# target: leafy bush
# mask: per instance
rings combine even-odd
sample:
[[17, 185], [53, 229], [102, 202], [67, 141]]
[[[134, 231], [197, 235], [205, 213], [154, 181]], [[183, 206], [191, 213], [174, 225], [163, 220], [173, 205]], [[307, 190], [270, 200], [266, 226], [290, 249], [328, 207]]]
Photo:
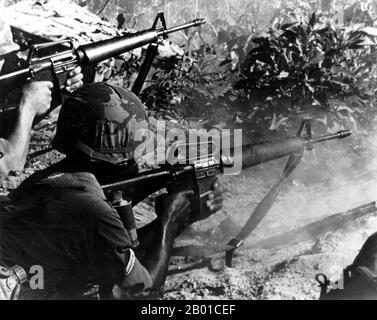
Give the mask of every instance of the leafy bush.
[[[262, 11], [262, 1], [248, 1], [246, 12], [240, 12], [240, 5], [231, 4], [226, 8], [208, 5], [206, 9], [212, 18], [200, 33], [185, 35], [186, 52], [158, 57], [140, 97], [152, 112], [162, 113], [165, 117], [178, 120], [189, 117], [216, 118], [214, 122], [233, 119], [257, 130], [265, 130], [281, 128], [292, 125], [287, 119], [307, 117], [317, 118], [322, 130], [343, 126], [361, 131], [368, 128], [375, 117], [376, 70], [374, 63], [376, 56], [373, 37], [368, 40], [373, 46], [366, 45], [365, 28], [360, 31], [360, 27], [373, 26], [375, 19], [369, 0], [362, 0], [348, 7], [344, 14], [344, 23], [352, 23], [350, 27], [339, 26], [339, 16], [333, 12], [307, 15], [311, 11], [319, 9], [302, 0], [288, 0], [278, 9], [279, 13], [268, 15], [273, 23], [265, 34], [256, 18]], [[142, 54], [125, 59], [115, 59], [103, 71], [100, 78], [131, 87], [142, 60]], [[186, 20], [190, 18], [190, 6], [186, 5], [179, 11], [170, 12], [171, 20]], [[219, 10], [223, 10], [220, 19], [213, 18], [219, 16]]]
[[191, 55], [179, 55], [163, 59], [158, 59], [152, 71], [150, 79], [145, 88], [141, 94], [142, 99], [150, 109], [157, 110], [163, 109], [173, 111], [177, 114], [188, 116], [202, 116], [209, 112], [213, 111], [212, 107], [219, 107], [218, 100], [224, 97], [227, 91], [232, 90], [232, 84], [236, 76], [232, 73], [230, 65], [227, 60], [224, 64], [225, 57], [220, 57], [206, 47], [203, 47], [199, 50], [193, 51]]
[[376, 88], [376, 69], [374, 65], [376, 54], [373, 47], [364, 47], [365, 33], [351, 28], [344, 30], [338, 29], [328, 20], [324, 22], [317, 15], [313, 14], [308, 22], [298, 22], [287, 24], [270, 29], [268, 36], [252, 39], [257, 47], [250, 51], [243, 65], [241, 79], [236, 83], [235, 88], [242, 91], [248, 98], [260, 106], [264, 106], [266, 112], [278, 113], [282, 116], [290, 115], [296, 111], [303, 111], [307, 107], [313, 110], [313, 105], [319, 110], [329, 111], [332, 116], [331, 121], [336, 120], [344, 124], [345, 120], [354, 124], [370, 121], [375, 115], [372, 105]]

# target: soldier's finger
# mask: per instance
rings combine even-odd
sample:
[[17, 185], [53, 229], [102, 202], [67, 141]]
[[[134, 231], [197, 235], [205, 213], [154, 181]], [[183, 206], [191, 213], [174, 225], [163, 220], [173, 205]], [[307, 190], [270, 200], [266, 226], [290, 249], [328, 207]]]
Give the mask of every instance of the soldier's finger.
[[209, 207], [209, 210], [211, 206], [218, 205], [223, 203], [223, 201], [222, 197], [218, 197], [216, 198], [211, 200], [207, 200], [206, 203], [208, 209]]
[[217, 197], [212, 200], [211, 201], [216, 204], [224, 202], [223, 201], [223, 197], [221, 196], [219, 196]]
[[79, 80], [81, 81], [79, 81], [71, 86], [71, 89], [74, 90], [75, 90], [81, 87], [82, 85], [83, 87], [83, 81]]
[[213, 200], [219, 198], [222, 200], [223, 196], [222, 192], [219, 190], [214, 190], [216, 191], [212, 191], [208, 196], [208, 200]]
[[70, 78], [71, 77], [73, 77], [77, 75], [81, 74], [82, 70], [80, 66], [78, 66], [73, 70], [69, 73]]
[[69, 86], [70, 86], [79, 82], [83, 79], [83, 74], [79, 73], [81, 74], [76, 75], [68, 80], [66, 81], [66, 85]]
[[212, 185], [211, 190], [215, 192], [222, 192], [222, 189], [220, 183], [217, 181]]
[[52, 82], [48, 81], [44, 81], [41, 83], [44, 83], [47, 87], [47, 88], [51, 90], [51, 88], [52, 90], [54, 86]]
[[72, 92], [76, 90], [82, 86], [83, 84], [83, 82], [81, 81], [78, 82], [70, 86], [66, 87], [66, 89], [68, 92]]
[[214, 213], [222, 209], [223, 205], [221, 204], [217, 204], [219, 205], [213, 205], [209, 208], [212, 213]]

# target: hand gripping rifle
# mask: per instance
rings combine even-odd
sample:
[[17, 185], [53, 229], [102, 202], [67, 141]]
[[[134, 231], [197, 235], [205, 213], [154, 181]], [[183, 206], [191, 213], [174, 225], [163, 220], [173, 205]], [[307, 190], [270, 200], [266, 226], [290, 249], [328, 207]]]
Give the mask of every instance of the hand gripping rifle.
[[[119, 181], [103, 186], [104, 192], [108, 198], [113, 199], [115, 194], [119, 197], [125, 196], [131, 201], [133, 206], [137, 204], [150, 195], [165, 188], [170, 192], [174, 190], [194, 189], [195, 195], [191, 200], [191, 207], [190, 218], [191, 222], [202, 220], [208, 217], [206, 206], [211, 187], [216, 180], [216, 176], [223, 173], [225, 168], [234, 166], [228, 155], [219, 150], [220, 155], [216, 156], [213, 146], [214, 142], [208, 142], [207, 150], [213, 150], [206, 155], [193, 159], [186, 158], [186, 162], [173, 165], [167, 164], [158, 169], [145, 172], [129, 177], [119, 178]], [[182, 247], [172, 253], [177, 255], [203, 257], [226, 251], [226, 262], [230, 267], [232, 258], [234, 252], [260, 223], [266, 215], [278, 195], [283, 184], [294, 170], [302, 158], [305, 149], [311, 150], [315, 144], [331, 140], [345, 138], [351, 135], [351, 131], [347, 130], [336, 132], [338, 133], [312, 138], [310, 120], [304, 120], [296, 136], [279, 142], [254, 144], [242, 146], [242, 169], [244, 169], [287, 156], [289, 156], [282, 175], [276, 184], [260, 203], [238, 235], [231, 240], [227, 245], [198, 247]], [[127, 217], [125, 225], [128, 230], [132, 219]], [[134, 237], [136, 232], [135, 222], [131, 222], [132, 226]], [[187, 144], [183, 147], [191, 148]]]
[[[13, 89], [22, 87], [26, 83], [32, 81], [52, 81], [54, 84], [51, 107], [48, 113], [57, 107], [62, 104], [63, 99], [62, 95], [62, 91], [69, 72], [79, 65], [83, 67], [96, 64], [102, 61], [148, 44], [151, 44], [148, 50], [137, 79], [133, 88], [133, 92], [137, 94], [140, 92], [157, 53], [158, 45], [162, 39], [166, 38], [169, 34], [194, 27], [198, 27], [205, 23], [205, 19], [197, 19], [188, 23], [168, 29], [165, 20], [163, 13], [159, 13], [150, 29], [131, 34], [117, 37], [80, 46], [75, 48], [73, 42], [68, 40], [33, 45], [30, 49], [27, 60], [27, 67], [0, 76], [0, 87], [2, 92], [6, 92], [5, 88]], [[35, 123], [39, 122], [42, 118], [38, 118]]]

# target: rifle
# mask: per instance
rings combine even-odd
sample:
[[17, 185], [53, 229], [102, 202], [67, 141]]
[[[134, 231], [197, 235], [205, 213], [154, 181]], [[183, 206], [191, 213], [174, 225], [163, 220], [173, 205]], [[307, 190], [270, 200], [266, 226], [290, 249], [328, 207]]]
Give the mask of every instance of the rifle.
[[[47, 114], [63, 103], [62, 91], [68, 74], [78, 65], [85, 67], [96, 64], [102, 61], [148, 44], [152, 45], [148, 50], [132, 92], [139, 93], [148, 74], [157, 53], [157, 49], [161, 39], [166, 38], [169, 34], [194, 27], [198, 27], [205, 23], [205, 19], [197, 19], [179, 26], [167, 29], [165, 19], [163, 13], [159, 13], [150, 29], [137, 32], [131, 35], [126, 35], [84, 45], [75, 48], [73, 42], [69, 40], [65, 40], [42, 44], [38, 44], [31, 46], [26, 63], [27, 66], [13, 72], [0, 76], [0, 87], [13, 89], [22, 87], [26, 83], [32, 81], [52, 81], [54, 84], [51, 107]], [[34, 124], [38, 122], [43, 118], [37, 118]], [[162, 26], [157, 26], [160, 21]]]
[[[191, 201], [190, 223], [207, 218], [206, 211], [206, 204], [211, 187], [216, 180], [216, 176], [223, 173], [225, 168], [233, 166], [232, 161], [220, 151], [220, 157], [216, 156], [213, 150], [213, 142], [208, 142], [208, 150], [212, 150], [206, 156], [202, 156], [195, 159], [187, 159], [187, 163], [183, 163], [172, 165], [166, 164], [157, 169], [137, 174], [103, 186], [103, 190], [108, 199], [118, 198], [124, 195], [134, 206], [150, 195], [165, 188], [170, 192], [174, 190], [193, 189], [195, 194]], [[296, 136], [279, 142], [254, 144], [242, 146], [242, 170], [254, 166], [273, 160], [289, 156], [288, 160], [281, 178], [259, 205], [250, 218], [238, 236], [231, 240], [228, 245], [219, 247], [214, 250], [205, 249], [201, 254], [207, 256], [216, 252], [227, 251], [227, 264], [231, 265], [231, 257], [235, 249], [239, 247], [247, 236], [252, 232], [265, 216], [276, 198], [284, 182], [289, 176], [302, 158], [305, 149], [311, 150], [315, 144], [331, 140], [345, 138], [351, 135], [351, 131], [347, 130], [340, 131], [336, 133], [313, 138], [311, 134], [310, 120], [304, 120], [301, 125]], [[126, 228], [136, 229], [134, 221], [129, 228], [130, 217], [124, 220], [121, 215], [122, 220], [126, 221]], [[186, 253], [182, 255], [191, 255]]]

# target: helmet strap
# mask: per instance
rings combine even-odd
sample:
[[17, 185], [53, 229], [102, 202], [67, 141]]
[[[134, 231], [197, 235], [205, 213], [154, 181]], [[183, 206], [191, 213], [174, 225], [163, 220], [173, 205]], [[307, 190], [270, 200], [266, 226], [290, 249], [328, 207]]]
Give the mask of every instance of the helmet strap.
[[78, 151], [79, 150], [87, 155], [92, 159], [93, 159], [114, 164], [114, 165], [118, 165], [119, 163], [119, 161], [113, 160], [105, 155], [101, 153], [94, 150], [87, 145], [81, 141], [80, 140], [76, 142], [75, 147]]

